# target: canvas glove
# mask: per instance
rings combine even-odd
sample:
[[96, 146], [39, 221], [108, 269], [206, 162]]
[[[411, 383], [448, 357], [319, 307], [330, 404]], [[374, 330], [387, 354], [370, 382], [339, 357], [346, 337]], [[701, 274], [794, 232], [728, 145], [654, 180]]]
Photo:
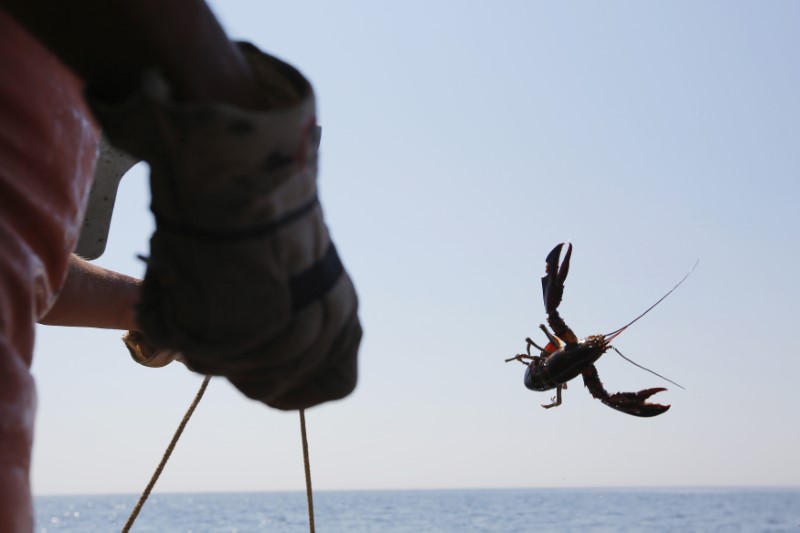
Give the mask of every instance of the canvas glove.
[[160, 349], [179, 351], [191, 369], [204, 374], [226, 376], [244, 395], [281, 409], [300, 409], [348, 395], [356, 385], [357, 351], [362, 333], [357, 314], [357, 300], [354, 287], [340, 260], [324, 222], [317, 189], [317, 154], [319, 139], [313, 91], [306, 79], [294, 68], [243, 43], [243, 49], [271, 104], [263, 111], [242, 110], [229, 105], [175, 103], [166, 82], [156, 73], [146, 76], [140, 89], [121, 104], [110, 105], [92, 97], [91, 88], [86, 95], [109, 140], [116, 146], [150, 163], [151, 170], [152, 210], [156, 220], [137, 318], [145, 337]]

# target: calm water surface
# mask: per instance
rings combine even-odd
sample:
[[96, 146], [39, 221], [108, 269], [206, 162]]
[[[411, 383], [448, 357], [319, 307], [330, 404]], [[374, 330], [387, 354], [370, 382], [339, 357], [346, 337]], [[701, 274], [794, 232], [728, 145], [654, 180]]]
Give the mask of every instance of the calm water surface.
[[[321, 532], [414, 532], [651, 531], [800, 532], [800, 493], [799, 489], [538, 489], [406, 491], [331, 491], [314, 493], [316, 531]], [[308, 532], [306, 500], [303, 492], [269, 493], [180, 494], [152, 495], [145, 505], [132, 530], [136, 532], [248, 532], [253, 531]], [[36, 498], [37, 533], [120, 531], [139, 495], [105, 495], [101, 496], [49, 496]]]

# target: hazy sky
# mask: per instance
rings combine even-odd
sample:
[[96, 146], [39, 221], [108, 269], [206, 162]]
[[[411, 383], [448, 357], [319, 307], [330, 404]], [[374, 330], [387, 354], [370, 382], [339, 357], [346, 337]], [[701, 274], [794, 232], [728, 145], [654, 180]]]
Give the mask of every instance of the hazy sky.
[[[338, 1], [255, 2], [231, 0], [212, 4], [229, 32], [297, 65], [315, 85], [322, 128], [320, 189], [332, 236], [359, 290], [364, 331], [359, 386], [350, 398], [307, 412], [315, 489], [716, 485], [800, 485], [800, 349], [797, 345], [800, 170], [800, 3], [789, 1], [552, 2]], [[36, 494], [140, 492], [202, 379], [178, 364], [150, 370], [132, 363], [116, 332], [40, 327], [34, 366], [40, 396], [33, 469]], [[247, 400], [220, 378], [214, 379], [155, 490], [160, 491], [299, 490], [304, 486], [298, 417]], [[552, 394], [527, 391], [522, 384], [524, 366], [502, 360], [524, 350], [526, 335], [544, 341], [538, 326], [545, 319], [539, 282], [548, 251], [562, 240], [574, 243], [573, 263], [560, 313], [580, 336], [608, 332], [626, 323], [665, 293], [700, 259], [699, 267], [679, 290], [614, 342], [624, 354], [687, 387], [682, 391], [608, 353], [596, 365], [609, 392], [667, 386], [658, 398], [673, 405], [669, 413], [649, 420], [626, 416], [593, 400], [579, 379], [569, 384], [561, 408], [542, 410]], [[144, 165], [123, 179], [107, 251], [99, 265], [140, 276], [152, 226]]]

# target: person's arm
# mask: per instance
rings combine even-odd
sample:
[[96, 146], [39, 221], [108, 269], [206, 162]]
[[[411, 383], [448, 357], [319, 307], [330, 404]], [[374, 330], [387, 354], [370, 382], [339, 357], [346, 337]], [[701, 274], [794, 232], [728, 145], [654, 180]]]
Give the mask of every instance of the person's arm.
[[[2, 5], [86, 81], [91, 110], [113, 144], [151, 164], [152, 205], [157, 224], [141, 298], [144, 310], [137, 315], [138, 327], [154, 345], [182, 351], [188, 367], [197, 372], [225, 376], [247, 396], [283, 410], [305, 408], [347, 396], [356, 386], [358, 349], [362, 335], [356, 292], [332, 242], [316, 197], [318, 133], [313, 88], [299, 71], [251, 45], [237, 46], [229, 40], [205, 3], [199, 0], [0, 0]], [[177, 276], [177, 286], [166, 287], [165, 276], [185, 268], [192, 270], [191, 276]]]
[[122, 339], [134, 360], [140, 364], [150, 367], [162, 367], [181, 357], [177, 351], [160, 349], [152, 345], [139, 330], [135, 317], [135, 307], [138, 302], [142, 281], [138, 279], [94, 265], [73, 254], [70, 259], [70, 263], [67, 278], [53, 306], [39, 322], [45, 325], [84, 327], [127, 330]]
[[[112, 2], [104, 0], [78, 0], [71, 2], [56, 0], [0, 0], [0, 5], [46, 45], [96, 92], [109, 99], [125, 96], [138, 85], [143, 72], [156, 68], [168, 79], [180, 99], [201, 102], [225, 102], [246, 108], [259, 106], [262, 92], [239, 48], [231, 42], [203, 0], [123, 0]], [[134, 305], [137, 300], [141, 281], [91, 264], [73, 255], [68, 278], [55, 305], [40, 322], [47, 324], [138, 330], [134, 317]]]
[[225, 102], [245, 108], [259, 108], [262, 93], [241, 51], [231, 42], [207, 5], [201, 0], [78, 0], [66, 2], [62, 0], [0, 0], [0, 5], [20, 22], [91, 86], [93, 91], [109, 99], [124, 97], [137, 85], [143, 72], [153, 68], [158, 69], [171, 84], [180, 100], [203, 102]]
[[124, 330], [138, 330], [135, 318], [135, 306], [139, 298], [141, 280], [94, 265], [74, 255], [70, 259], [68, 275], [55, 303], [45, 316], [40, 319], [40, 323], [48, 325], [91, 327]]

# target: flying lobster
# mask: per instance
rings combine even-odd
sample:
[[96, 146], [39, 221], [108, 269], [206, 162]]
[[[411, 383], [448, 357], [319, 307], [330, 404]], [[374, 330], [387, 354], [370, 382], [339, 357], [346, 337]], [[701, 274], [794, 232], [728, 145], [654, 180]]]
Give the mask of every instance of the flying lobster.
[[[559, 315], [558, 308], [562, 300], [564, 285], [569, 269], [572, 247], [570, 243], [559, 268], [559, 260], [564, 243], [560, 243], [546, 257], [546, 273], [542, 280], [543, 295], [548, 324], [552, 330], [552, 335], [543, 324], [539, 326], [548, 338], [548, 343], [543, 349], [527, 337], [527, 354], [518, 354], [505, 362], [518, 360], [527, 366], [524, 383], [527, 388], [536, 391], [556, 390], [556, 396], [544, 408], [556, 407], [562, 403], [562, 389], [567, 389], [567, 382], [580, 375], [592, 396], [611, 408], [634, 416], [651, 417], [664, 414], [671, 406], [647, 402], [648, 398], [667, 389], [663, 388], [651, 388], [635, 392], [621, 392], [610, 394], [604, 388], [594, 364], [607, 350], [613, 349], [624, 358], [634, 364], [610, 344], [613, 339], [651, 310], [682, 284], [694, 268], [658, 301], [628, 324], [608, 334], [592, 335], [580, 340]], [[531, 355], [531, 347], [538, 348], [540, 355]], [[656, 374], [666, 380], [682, 388], [675, 382]]]

